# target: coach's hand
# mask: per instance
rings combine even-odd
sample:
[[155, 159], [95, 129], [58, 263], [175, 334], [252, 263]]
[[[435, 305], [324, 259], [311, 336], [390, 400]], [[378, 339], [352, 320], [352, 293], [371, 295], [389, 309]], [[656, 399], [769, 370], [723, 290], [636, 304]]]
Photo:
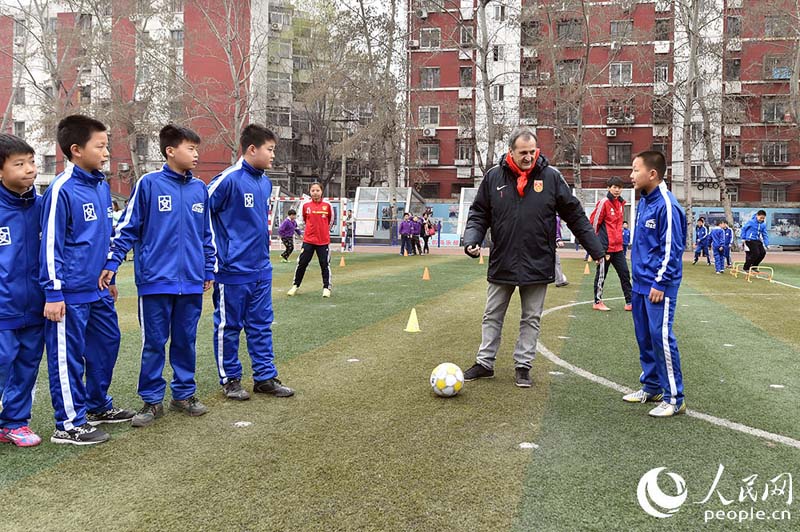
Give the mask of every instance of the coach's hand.
[[556, 243], [557, 247], [562, 248], [565, 246], [564, 242], [561, 240], [557, 240]]
[[208, 281], [204, 281], [203, 287], [203, 291], [207, 291], [213, 287], [214, 281], [212, 280], [206, 280]]
[[98, 287], [103, 290], [109, 287], [114, 276], [115, 272], [109, 270], [103, 269], [98, 280]]
[[472, 245], [470, 246], [465, 246], [464, 250], [467, 255], [473, 258], [478, 258], [480, 255], [480, 246], [476, 245]]
[[652, 287], [649, 294], [649, 301], [652, 303], [661, 303], [664, 299], [664, 292], [656, 289]]
[[49, 302], [45, 304], [44, 311], [44, 317], [49, 320], [55, 322], [60, 322], [65, 315], [65, 304], [64, 300], [59, 302]]
[[115, 303], [118, 299], [119, 294], [118, 289], [116, 285], [109, 285], [108, 288], [110, 296], [111, 294], [112, 299]]

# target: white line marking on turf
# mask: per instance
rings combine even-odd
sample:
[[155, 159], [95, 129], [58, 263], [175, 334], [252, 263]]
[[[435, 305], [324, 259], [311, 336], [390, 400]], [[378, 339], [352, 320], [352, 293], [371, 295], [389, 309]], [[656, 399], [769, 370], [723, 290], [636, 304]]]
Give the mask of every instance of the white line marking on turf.
[[730, 344], [726, 343], [727, 344], [723, 344], [723, 347], [735, 347], [734, 344]]
[[800, 287], [786, 283], [774, 280], [773, 279], [772, 283], [781, 285], [787, 287], [796, 289], [800, 290]]
[[[773, 433], [722, 418], [687, 409], [685, 415], [705, 421], [711, 424], [760, 438], [800, 449], [800, 441], [783, 435]], [[566, 369], [592, 382], [605, 386], [622, 394], [632, 393], [634, 390], [592, 373], [569, 363], [559, 357], [540, 342], [538, 342], [537, 349], [542, 355], [553, 363]], [[563, 305], [544, 310], [543, 317], [554, 312], [575, 306], [592, 304], [593, 300]], [[621, 297], [605, 298], [603, 300], [613, 300], [624, 299]], [[705, 296], [705, 294], [687, 294], [687, 296]], [[713, 294], [714, 296], [727, 295], [742, 295], [741, 294]]]
[[770, 388], [781, 389], [782, 389], [786, 387], [783, 385], [776, 384], [772, 384], [771, 383]]
[[247, 421], [238, 421], [240, 422], [236, 422], [232, 425], [237, 428], [242, 428], [247, 427], [252, 425], [254, 423]]
[[351, 358], [346, 361], [352, 363], [359, 362], [360, 362], [360, 360], [356, 358]]
[[538, 449], [539, 445], [529, 442], [522, 442], [518, 445], [520, 449]]

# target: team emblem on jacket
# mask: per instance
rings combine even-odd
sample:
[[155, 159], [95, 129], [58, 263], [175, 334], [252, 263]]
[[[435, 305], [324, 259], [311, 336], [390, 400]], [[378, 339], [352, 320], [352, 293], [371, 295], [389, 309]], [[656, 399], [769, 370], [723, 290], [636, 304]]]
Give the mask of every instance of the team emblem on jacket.
[[533, 188], [536, 193], [539, 193], [543, 191], [543, 180], [536, 180], [535, 179]]
[[254, 195], [251, 193], [245, 193], [244, 196], [244, 206], [247, 208], [253, 208], [254, 206]]
[[645, 223], [645, 227], [651, 229], [656, 229], [656, 220], [654, 219], [648, 219]]
[[162, 195], [158, 197], [158, 204], [159, 212], [169, 212], [172, 210], [171, 197], [170, 195]]
[[201, 213], [201, 215], [204, 211], [204, 207], [203, 203], [196, 203], [192, 205], [192, 211], [197, 213]]
[[113, 218], [113, 209], [110, 205], [107, 209], [107, 217], [109, 218]]
[[10, 232], [10, 227], [0, 227], [0, 246], [4, 246], [11, 245], [12, 243]]
[[93, 203], [86, 203], [82, 205], [84, 217], [85, 222], [97, 220], [97, 216], [95, 211], [95, 207]]

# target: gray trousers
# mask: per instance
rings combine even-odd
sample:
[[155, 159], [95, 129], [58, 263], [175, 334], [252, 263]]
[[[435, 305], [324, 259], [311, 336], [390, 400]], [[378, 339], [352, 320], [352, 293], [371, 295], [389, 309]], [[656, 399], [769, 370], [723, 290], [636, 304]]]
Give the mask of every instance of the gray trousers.
[[[543, 310], [547, 287], [546, 283], [519, 287], [521, 302], [520, 332], [514, 351], [514, 357], [515, 367], [530, 369], [533, 362], [540, 329], [540, 321]], [[487, 292], [487, 301], [482, 323], [482, 340], [477, 356], [477, 363], [489, 369], [493, 369], [497, 352], [501, 342], [502, 327], [507, 309], [512, 295], [517, 287], [513, 285], [496, 284], [489, 282]]]
[[560, 285], [566, 283], [567, 279], [563, 272], [560, 260], [559, 255], [556, 251], [555, 258], [555, 281], [556, 285]]

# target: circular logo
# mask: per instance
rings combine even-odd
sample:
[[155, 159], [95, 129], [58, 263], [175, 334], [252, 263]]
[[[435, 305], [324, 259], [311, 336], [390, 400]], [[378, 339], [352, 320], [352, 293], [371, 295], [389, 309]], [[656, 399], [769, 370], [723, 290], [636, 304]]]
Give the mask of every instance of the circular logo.
[[664, 493], [658, 486], [658, 477], [661, 472], [667, 468], [660, 467], [651, 470], [644, 474], [638, 483], [637, 494], [638, 503], [646, 513], [654, 517], [661, 518], [668, 518], [673, 516], [679, 509], [685, 501], [688, 495], [684, 479], [678, 474], [671, 472], [665, 473], [671, 478], [675, 484], [677, 495], [671, 496]]

